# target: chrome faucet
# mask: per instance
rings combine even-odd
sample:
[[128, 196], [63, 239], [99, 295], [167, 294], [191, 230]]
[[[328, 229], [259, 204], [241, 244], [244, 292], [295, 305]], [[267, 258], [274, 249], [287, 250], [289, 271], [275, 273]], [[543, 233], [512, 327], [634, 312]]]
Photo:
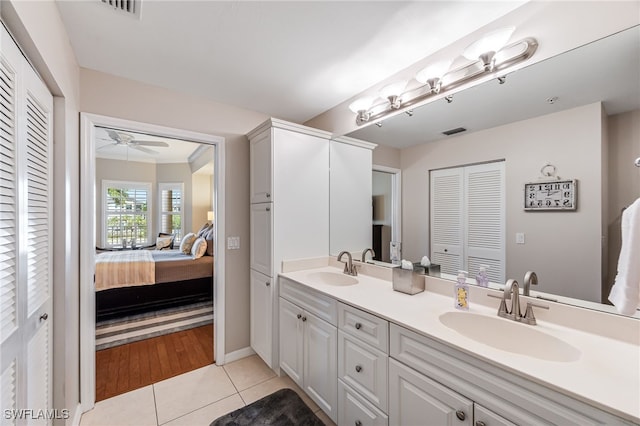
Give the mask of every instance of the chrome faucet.
[[365, 259], [367, 252], [369, 252], [371, 253], [372, 261], [376, 255], [373, 249], [371, 248], [366, 248], [362, 253], [361, 258], [361, 262], [364, 263], [365, 263]]
[[349, 275], [353, 276], [357, 276], [357, 270], [354, 264], [353, 263], [351, 254], [347, 251], [343, 251], [339, 253], [337, 260], [340, 262], [342, 261], [342, 256], [346, 254], [348, 259], [345, 263], [345, 265], [343, 273]]
[[519, 322], [521, 315], [519, 297], [519, 286], [516, 280], [512, 279], [509, 279], [506, 284], [504, 289], [503, 300], [506, 306], [506, 300], [511, 299], [511, 309], [509, 313], [504, 316]]
[[536, 273], [532, 271], [528, 271], [525, 275], [524, 279], [523, 296], [530, 296], [530, 286], [532, 285], [536, 285], [538, 284], [538, 280], [537, 275]]

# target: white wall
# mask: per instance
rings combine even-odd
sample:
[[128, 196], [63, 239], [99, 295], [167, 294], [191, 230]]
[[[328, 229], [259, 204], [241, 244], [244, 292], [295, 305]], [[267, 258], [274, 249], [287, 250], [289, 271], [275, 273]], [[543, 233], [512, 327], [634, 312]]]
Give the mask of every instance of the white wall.
[[266, 115], [213, 102], [150, 85], [82, 68], [80, 75], [81, 99], [81, 111], [86, 112], [225, 137], [226, 173], [225, 203], [226, 213], [225, 229], [227, 234], [220, 237], [240, 236], [241, 249], [227, 251], [225, 258], [226, 284], [225, 291], [225, 349], [227, 353], [248, 347], [250, 343], [249, 326], [249, 171], [249, 144], [245, 135], [268, 118]]
[[213, 185], [213, 177], [214, 176], [202, 173], [197, 173], [192, 175], [192, 219], [191, 221], [192, 225], [190, 229], [196, 232], [204, 223], [208, 221], [207, 216], [208, 211], [212, 211], [213, 207], [212, 201]]
[[[416, 260], [429, 253], [429, 170], [501, 159], [505, 159], [506, 173], [506, 243], [507, 277], [522, 280], [527, 270], [535, 270], [539, 278], [539, 287], [535, 290], [600, 302], [601, 284], [602, 187], [601, 140], [601, 107], [598, 103], [473, 133], [455, 136], [448, 139], [402, 150], [401, 157], [403, 176], [403, 258]], [[527, 212], [523, 210], [523, 186], [525, 182], [535, 181], [540, 174], [540, 168], [547, 162], [554, 163], [561, 178], [578, 180], [578, 210], [573, 212]], [[515, 245], [516, 232], [525, 233], [526, 245]]]

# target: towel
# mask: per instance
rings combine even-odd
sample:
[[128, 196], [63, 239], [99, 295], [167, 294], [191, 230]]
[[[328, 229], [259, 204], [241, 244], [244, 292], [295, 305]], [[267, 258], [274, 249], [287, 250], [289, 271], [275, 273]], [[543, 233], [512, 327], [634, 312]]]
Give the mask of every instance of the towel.
[[413, 266], [412, 262], [403, 259], [401, 262], [401, 268], [404, 269], [409, 270], [413, 270]]
[[428, 257], [426, 255], [422, 257], [421, 262], [421, 266], [427, 267], [431, 265], [431, 263]]
[[621, 222], [622, 244], [618, 262], [617, 275], [609, 296], [609, 300], [614, 304], [618, 312], [625, 315], [634, 315], [640, 304], [640, 197], [623, 212]]

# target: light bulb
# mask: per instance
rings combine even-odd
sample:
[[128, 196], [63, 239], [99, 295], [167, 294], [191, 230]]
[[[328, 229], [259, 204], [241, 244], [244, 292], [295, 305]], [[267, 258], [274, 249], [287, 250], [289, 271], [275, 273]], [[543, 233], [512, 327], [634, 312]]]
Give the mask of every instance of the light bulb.
[[496, 53], [505, 46], [515, 30], [515, 27], [509, 27], [507, 28], [503, 28], [492, 31], [484, 35], [481, 39], [474, 42], [467, 47], [463, 52], [463, 56], [470, 60], [477, 60], [484, 54], [491, 52]]

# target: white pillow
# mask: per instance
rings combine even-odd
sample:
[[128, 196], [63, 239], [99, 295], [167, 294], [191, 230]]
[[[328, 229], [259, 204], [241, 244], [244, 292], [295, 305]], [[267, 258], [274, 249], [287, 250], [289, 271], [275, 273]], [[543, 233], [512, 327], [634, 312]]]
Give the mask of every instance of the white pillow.
[[172, 241], [172, 237], [158, 237], [156, 240], [156, 250], [160, 250], [171, 247], [170, 246]]
[[203, 256], [206, 251], [207, 247], [207, 245], [206, 240], [202, 237], [198, 237], [194, 242], [192, 246], [191, 252], [192, 258], [197, 259]]
[[180, 244], [180, 251], [185, 254], [190, 254], [191, 252], [192, 246], [197, 237], [196, 236], [193, 232], [186, 234], [183, 238]]

